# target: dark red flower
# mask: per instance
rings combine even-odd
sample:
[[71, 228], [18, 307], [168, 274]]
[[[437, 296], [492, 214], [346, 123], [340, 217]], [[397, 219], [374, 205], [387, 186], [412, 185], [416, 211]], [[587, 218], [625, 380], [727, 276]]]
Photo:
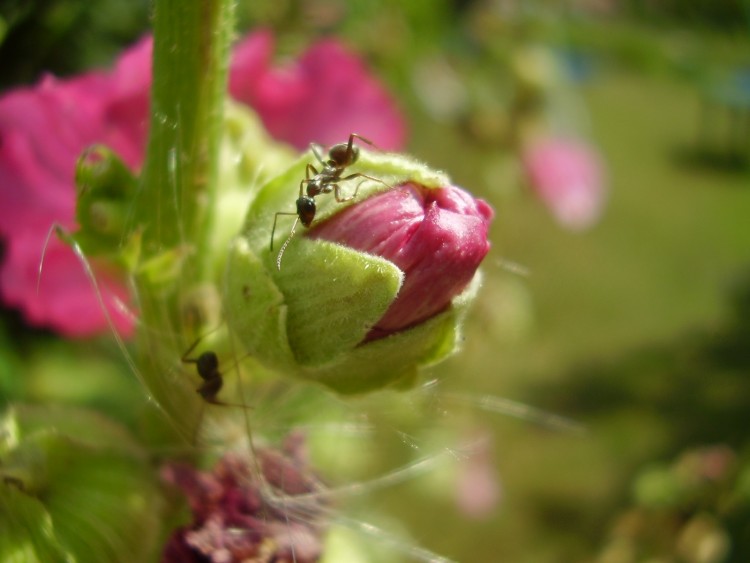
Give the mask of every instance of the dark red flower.
[[[165, 480], [178, 487], [186, 496], [192, 512], [192, 522], [176, 530], [169, 539], [162, 558], [163, 562], [242, 561], [296, 561], [300, 563], [312, 563], [320, 558], [322, 551], [322, 537], [325, 530], [322, 499], [310, 493], [320, 492], [321, 485], [311, 474], [304, 459], [294, 446], [297, 437], [292, 435], [282, 451], [263, 449], [258, 452], [263, 482], [259, 482], [251, 458], [233, 454], [226, 454], [210, 472], [201, 472], [187, 465], [173, 464], [166, 467], [163, 472]], [[309, 494], [304, 501], [293, 502], [295, 496]]]

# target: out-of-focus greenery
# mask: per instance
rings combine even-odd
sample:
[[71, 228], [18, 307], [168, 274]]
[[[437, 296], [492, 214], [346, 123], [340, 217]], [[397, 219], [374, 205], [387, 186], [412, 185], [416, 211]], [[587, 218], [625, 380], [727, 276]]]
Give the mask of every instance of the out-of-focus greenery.
[[[494, 204], [497, 214], [483, 295], [467, 328], [465, 352], [431, 372], [450, 390], [476, 394], [477, 402], [463, 414], [466, 426], [488, 429], [494, 437], [494, 460], [503, 496], [492, 517], [475, 522], [460, 514], [447, 495], [435, 500], [409, 484], [374, 492], [367, 501], [398, 515], [421, 545], [457, 560], [531, 562], [592, 561], [611, 563], [652, 560], [711, 563], [750, 560], [750, 427], [750, 306], [750, 183], [747, 132], [735, 146], [731, 125], [742, 112], [711, 97], [726, 76], [750, 66], [750, 22], [738, 2], [568, 2], [564, 11], [551, 2], [348, 1], [278, 0], [240, 3], [239, 14], [243, 28], [265, 25], [277, 32], [279, 53], [293, 55], [322, 34], [335, 34], [364, 55], [402, 103], [413, 131], [409, 150]], [[566, 60], [575, 85], [577, 120], [606, 158], [611, 194], [602, 223], [588, 233], [574, 234], [561, 230], [531, 195], [518, 189], [517, 172], [504, 130], [513, 88], [507, 64], [516, 48], [542, 43]], [[68, 1], [3, 3], [2, 85], [32, 81], [44, 68], [63, 74], [104, 62], [143, 31], [147, 18], [147, 3], [110, 0], [93, 3]], [[102, 353], [85, 344], [74, 347], [22, 326], [14, 315], [4, 315], [0, 343], [0, 388], [5, 396], [41, 400], [53, 395], [110, 412], [135, 426], [125, 407], [139, 396], [138, 386], [118, 372], [79, 387], [80, 379], [54, 390], [44, 367], [62, 362], [80, 377], [100, 370]], [[589, 430], [583, 435], [546, 429], [481, 410], [481, 398], [488, 395], [521, 400], [582, 422]], [[701, 100], [713, 106], [714, 137], [701, 136]], [[719, 466], [709, 477], [688, 472], [707, 456]], [[526, 277], [509, 270], [505, 263], [515, 261], [530, 272]], [[418, 422], [428, 432], [430, 419]]]
[[149, 0], [4, 0], [0, 5], [0, 60], [3, 68], [0, 74], [0, 87], [4, 88], [14, 84], [30, 83], [38, 79], [41, 72], [48, 71], [58, 75], [67, 75], [88, 67], [108, 65], [123, 47], [145, 32], [148, 21]]

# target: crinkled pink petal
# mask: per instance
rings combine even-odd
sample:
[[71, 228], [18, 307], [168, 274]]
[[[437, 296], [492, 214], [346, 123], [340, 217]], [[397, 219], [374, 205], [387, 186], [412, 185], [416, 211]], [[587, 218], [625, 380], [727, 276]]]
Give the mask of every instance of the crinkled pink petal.
[[600, 158], [592, 147], [579, 141], [560, 138], [549, 138], [535, 143], [525, 150], [522, 156], [522, 162], [530, 183], [533, 189], [562, 225], [573, 230], [583, 230], [597, 222], [601, 215], [605, 199], [604, 175]]
[[234, 98], [256, 108], [273, 137], [289, 142], [302, 150], [311, 142], [329, 145], [345, 140], [353, 131], [361, 134], [383, 149], [396, 150], [404, 146], [405, 124], [393, 101], [378, 82], [371, 76], [360, 59], [347, 51], [337, 41], [325, 40], [313, 46], [298, 60], [277, 68], [269, 68], [273, 49], [273, 37], [268, 33], [252, 35], [237, 46], [230, 72], [230, 91]]
[[[74, 225], [75, 190], [74, 177], [77, 158], [84, 149], [94, 143], [105, 143], [120, 153], [130, 166], [139, 167], [143, 157], [146, 137], [148, 70], [146, 65], [145, 80], [134, 72], [115, 78], [117, 73], [149, 60], [147, 39], [133, 48], [137, 61], [128, 54], [113, 74], [93, 72], [68, 80], [58, 80], [48, 75], [34, 88], [20, 88], [0, 97], [0, 233], [6, 240], [6, 255], [0, 274], [0, 289], [6, 302], [22, 309], [30, 323], [52, 327], [68, 336], [85, 336], [100, 332], [108, 327], [95, 292], [76, 254], [56, 240], [51, 240], [45, 260], [43, 277], [37, 294], [36, 283], [43, 246], [51, 226], [55, 223], [71, 229]], [[118, 330], [125, 335], [131, 331], [131, 319], [121, 312], [118, 302], [125, 302], [127, 293], [123, 285], [102, 276], [103, 297]], [[124, 99], [127, 112], [120, 111]]]
[[[5, 261], [0, 279], [0, 293], [6, 304], [22, 308], [30, 324], [49, 326], [64, 335], [71, 337], [82, 337], [102, 330], [103, 318], [101, 306], [97, 298], [95, 289], [75, 254], [65, 245], [54, 237], [50, 238], [42, 264], [41, 260], [46, 234], [42, 225], [32, 223], [25, 227], [19, 227], [13, 237], [8, 239], [5, 251]], [[123, 336], [129, 336], [133, 325], [132, 320], [122, 306], [128, 302], [128, 293], [122, 285], [104, 271], [98, 271], [97, 278], [100, 295], [109, 312], [115, 329]], [[39, 266], [43, 265], [40, 278]]]
[[[305, 461], [288, 451], [259, 450], [262, 464], [262, 487], [250, 459], [231, 454], [225, 455], [210, 472], [202, 472], [185, 465], [172, 464], [164, 468], [162, 474], [165, 480], [177, 486], [186, 496], [190, 505], [193, 518], [191, 523], [174, 531], [161, 558], [165, 562], [207, 561], [293, 561], [304, 563], [318, 561], [321, 556], [324, 521], [315, 517], [322, 513], [324, 496], [308, 495], [320, 488], [320, 484], [311, 473]], [[287, 498], [300, 509], [295, 511], [285, 509], [282, 503], [270, 503], [264, 491], [271, 488], [277, 498]], [[262, 462], [269, 456], [275, 460], [270, 465]], [[287, 478], [296, 483], [288, 487]]]
[[398, 266], [405, 274], [404, 282], [397, 298], [371, 333], [371, 338], [378, 338], [417, 324], [445, 310], [453, 299], [465, 289], [490, 247], [487, 237], [489, 224], [493, 216], [492, 210], [484, 201], [475, 199], [471, 195], [457, 187], [430, 189], [414, 184], [407, 184], [378, 194], [343, 210], [326, 221], [319, 223], [308, 232], [308, 236], [336, 242], [358, 250], [386, 258]]

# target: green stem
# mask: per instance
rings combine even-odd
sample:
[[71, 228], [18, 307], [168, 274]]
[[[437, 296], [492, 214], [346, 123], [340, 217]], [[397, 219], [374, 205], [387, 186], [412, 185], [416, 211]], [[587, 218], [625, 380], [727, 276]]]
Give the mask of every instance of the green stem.
[[165, 377], [165, 373], [174, 372], [184, 343], [177, 333], [184, 322], [179, 308], [181, 296], [195, 285], [209, 280], [211, 222], [217, 193], [218, 161], [230, 44], [233, 31], [234, 0], [154, 0], [154, 36], [150, 131], [147, 154], [131, 221], [131, 232], [141, 232], [140, 265], [150, 264], [150, 270], [136, 275], [141, 324], [140, 352], [146, 354], [141, 362], [144, 382], [153, 396], [181, 427], [195, 423], [195, 413], [201, 409], [195, 390], [188, 387], [186, 377], [176, 382]]

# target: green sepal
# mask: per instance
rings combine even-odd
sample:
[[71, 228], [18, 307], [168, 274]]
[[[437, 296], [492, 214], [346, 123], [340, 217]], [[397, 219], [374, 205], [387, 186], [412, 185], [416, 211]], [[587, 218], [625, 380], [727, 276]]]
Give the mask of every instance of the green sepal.
[[246, 106], [234, 102], [228, 99], [225, 104], [224, 129], [220, 151], [219, 183], [214, 218], [212, 222], [211, 238], [212, 259], [218, 278], [222, 275], [230, 242], [242, 227], [247, 211], [259, 190], [273, 175], [274, 171], [283, 170], [296, 160], [296, 154], [293, 149], [272, 139], [266, 131], [259, 117]]
[[312, 369], [302, 368], [301, 373], [304, 378], [320, 382], [342, 394], [358, 394], [388, 387], [407, 390], [418, 382], [418, 369], [439, 362], [455, 352], [460, 344], [463, 319], [481, 284], [481, 276], [477, 275], [468, 288], [454, 300], [451, 306], [444, 312], [410, 329], [356, 347], [338, 361]]
[[275, 270], [275, 263], [267, 254], [261, 259], [254, 255], [243, 239], [238, 239], [230, 256], [227, 296], [234, 331], [248, 350], [277, 368], [296, 370], [301, 366], [312, 368], [327, 364], [353, 349], [362, 341], [369, 330], [383, 315], [399, 291], [404, 275], [395, 265], [385, 260], [330, 243], [300, 239], [290, 253], [284, 267], [271, 278], [267, 272]]
[[47, 406], [43, 407], [15, 407], [8, 410], [0, 424], [0, 474], [1, 478], [0, 527], [6, 535], [0, 543], [0, 560], [10, 560], [14, 553], [30, 553], [30, 562], [36, 557], [41, 561], [138, 561], [147, 559], [154, 548], [158, 530], [160, 500], [154, 475], [145, 453], [122, 427], [97, 414], [78, 409]]

